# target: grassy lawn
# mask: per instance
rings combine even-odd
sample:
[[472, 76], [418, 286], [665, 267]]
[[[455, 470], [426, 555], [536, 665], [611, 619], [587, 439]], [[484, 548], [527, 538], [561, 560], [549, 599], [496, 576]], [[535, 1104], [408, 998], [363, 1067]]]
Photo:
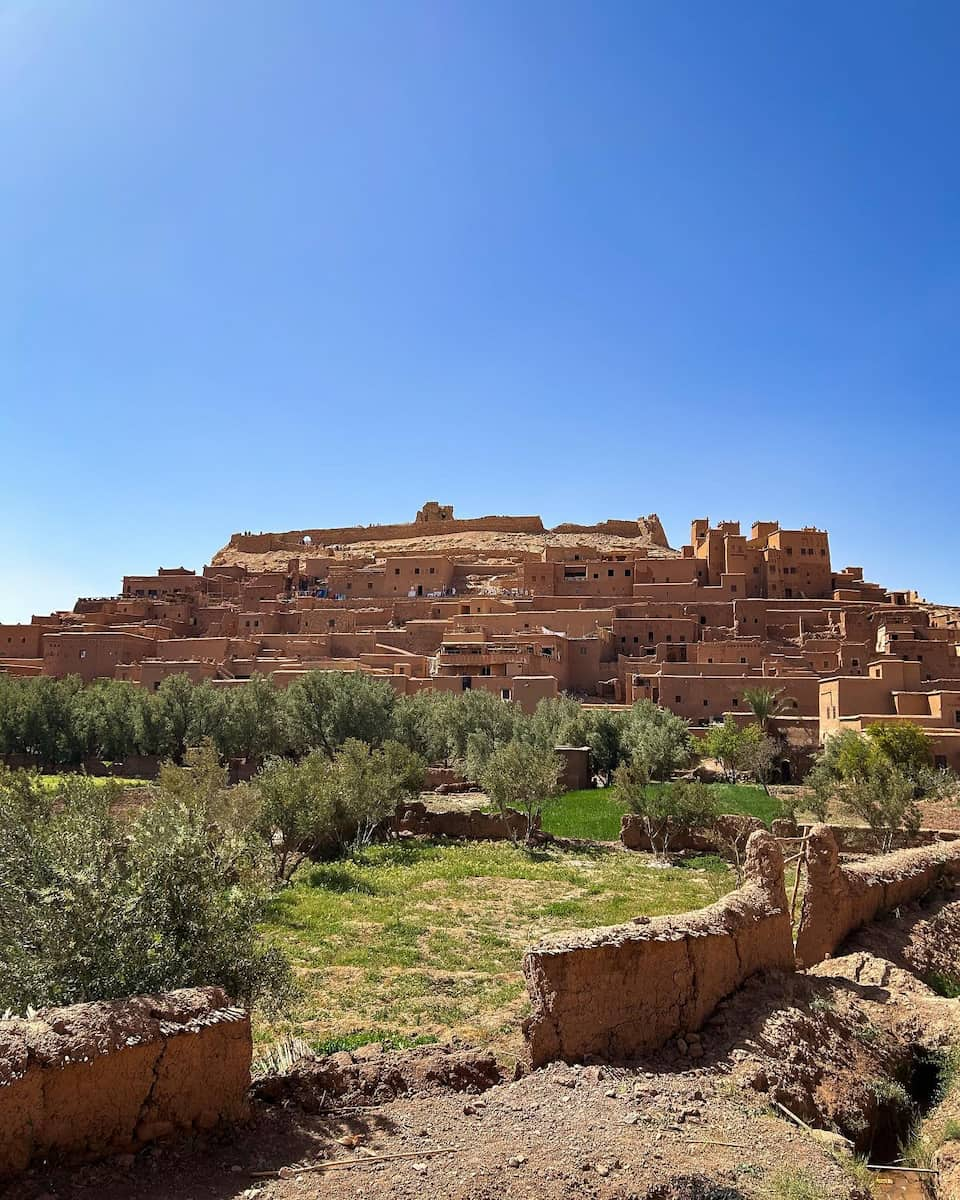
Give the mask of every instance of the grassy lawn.
[[369, 847], [361, 858], [303, 867], [293, 886], [276, 897], [265, 934], [290, 954], [303, 987], [303, 996], [282, 1020], [260, 1021], [255, 1035], [263, 1042], [293, 1033], [313, 1044], [458, 1036], [507, 1050], [519, 1048], [527, 1000], [520, 965], [523, 949], [548, 932], [622, 922], [635, 916], [677, 912], [709, 904], [732, 886], [732, 877], [723, 863], [709, 858], [666, 869], [651, 867], [649, 857], [601, 847], [567, 852], [553, 848], [527, 853], [507, 843], [438, 844], [413, 839]]
[[[543, 830], [557, 836], [603, 840], [615, 840], [619, 838], [621, 816], [625, 810], [612, 789], [592, 789], [568, 792], [549, 804], [543, 812]], [[779, 815], [780, 805], [776, 798], [768, 795], [757, 785], [717, 783], [708, 785], [716, 797], [720, 813], [742, 813], [754, 816], [768, 824]]]
[[[138, 778], [133, 778], [113, 776], [82, 776], [89, 779], [96, 787], [103, 787], [110, 783], [115, 783], [125, 788], [132, 788], [146, 786], [154, 781]], [[51, 791], [70, 779], [78, 777], [76, 772], [67, 774], [48, 774], [40, 775], [39, 779], [44, 790]]]

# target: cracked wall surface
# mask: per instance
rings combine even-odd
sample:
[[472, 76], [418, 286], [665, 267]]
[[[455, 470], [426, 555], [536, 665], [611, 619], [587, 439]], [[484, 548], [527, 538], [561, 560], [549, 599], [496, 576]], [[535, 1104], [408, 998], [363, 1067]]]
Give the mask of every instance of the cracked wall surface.
[[[499, 813], [488, 813], [481, 810], [458, 810], [436, 811], [430, 810], [421, 801], [400, 803], [397, 809], [394, 824], [394, 831], [424, 836], [488, 840], [497, 840], [526, 836], [526, 816], [517, 810], [507, 809], [505, 818]], [[541, 823], [539, 815], [534, 817], [533, 828], [539, 830]]]
[[861, 861], [840, 865], [836, 835], [830, 826], [821, 824], [811, 828], [807, 844], [807, 884], [802, 907], [796, 947], [797, 964], [808, 968], [831, 954], [848, 934], [887, 912], [922, 896], [943, 880], [960, 876], [960, 843], [947, 841], [872, 857]]
[[553, 1060], [580, 1061], [588, 1055], [614, 1060], [631, 1058], [660, 1047], [671, 1037], [700, 1028], [719, 1002], [750, 976], [762, 970], [794, 970], [794, 959], [789, 912], [784, 888], [783, 857], [776, 840], [767, 832], [754, 832], [747, 843], [744, 885], [710, 907], [677, 916], [638, 919], [631, 923], [547, 938], [526, 952], [522, 963], [534, 1009], [524, 1028], [534, 1067]]
[[85, 1158], [132, 1150], [178, 1129], [205, 1129], [246, 1116], [252, 1047], [248, 1013], [233, 1006], [220, 988], [200, 988], [43, 1010], [32, 1019], [0, 1020], [0, 1177], [22, 1171], [36, 1158]]

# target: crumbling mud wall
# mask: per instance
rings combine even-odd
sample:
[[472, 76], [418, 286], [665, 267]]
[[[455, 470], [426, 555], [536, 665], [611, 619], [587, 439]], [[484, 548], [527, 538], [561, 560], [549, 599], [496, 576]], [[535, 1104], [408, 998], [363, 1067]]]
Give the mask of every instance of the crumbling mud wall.
[[[526, 818], [524, 814], [512, 809], [506, 810], [506, 820], [498, 813], [487, 813], [480, 810], [453, 811], [432, 811], [421, 802], [398, 804], [394, 825], [394, 832], [423, 836], [459, 838], [477, 840], [499, 840], [526, 836]], [[540, 830], [540, 819], [538, 815], [534, 821], [534, 830]]]
[[766, 831], [752, 833], [747, 845], [744, 885], [710, 907], [677, 916], [639, 918], [629, 924], [549, 937], [525, 953], [523, 967], [534, 1009], [524, 1028], [534, 1067], [556, 1059], [574, 1062], [590, 1055], [613, 1060], [628, 1059], [656, 1049], [673, 1036], [699, 1029], [720, 1001], [759, 970], [794, 970], [791, 925], [784, 885], [782, 854], [775, 839]]
[[524, 534], [539, 534], [545, 532], [540, 516], [506, 516], [492, 515], [478, 518], [458, 518], [387, 525], [374, 525], [253, 534], [233, 533], [227, 547], [240, 552], [259, 553], [284, 549], [300, 549], [306, 536], [312, 545], [345, 545], [371, 541], [385, 541], [477, 531]]
[[807, 841], [807, 880], [796, 944], [797, 961], [800, 966], [809, 967], [829, 956], [848, 934], [881, 915], [922, 896], [944, 879], [960, 876], [960, 842], [943, 842], [921, 848], [901, 850], [844, 865], [839, 864], [837, 840], [830, 825], [817, 825], [812, 828]]
[[130, 1151], [178, 1129], [206, 1129], [247, 1116], [246, 1092], [250, 1082], [251, 1036], [247, 1012], [232, 1006], [220, 988], [200, 988], [43, 1010], [35, 1018], [0, 1020], [0, 1178], [16, 1174], [38, 1158], [77, 1159]]
[[[765, 830], [765, 826], [759, 819], [737, 814], [717, 816], [713, 830], [679, 832], [669, 841], [670, 852], [695, 851], [711, 853], [723, 849], [725, 844], [734, 838], [741, 851], [752, 832]], [[643, 818], [637, 814], [627, 813], [621, 817], [620, 840], [627, 849], [650, 853], [653, 849]]]

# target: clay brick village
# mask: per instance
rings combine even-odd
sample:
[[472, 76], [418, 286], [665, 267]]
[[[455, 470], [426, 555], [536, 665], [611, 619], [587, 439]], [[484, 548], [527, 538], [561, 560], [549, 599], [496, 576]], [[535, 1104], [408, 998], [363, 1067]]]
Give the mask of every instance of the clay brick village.
[[960, 558], [956, 549], [960, 356], [960, 3], [844, 0], [0, 0], [0, 1200], [960, 1200]]
[[642, 1197], [652, 1200], [960, 1195], [960, 610], [866, 579], [860, 567], [833, 563], [827, 530], [694, 518], [687, 543], [674, 548], [657, 516], [545, 527], [539, 516], [459, 517], [451, 505], [429, 500], [408, 524], [235, 533], [200, 572], [179, 565], [124, 577], [118, 592], [0, 628], [0, 963], [0, 1175], [7, 1200], [60, 1196], [145, 1197], [453, 1196]]

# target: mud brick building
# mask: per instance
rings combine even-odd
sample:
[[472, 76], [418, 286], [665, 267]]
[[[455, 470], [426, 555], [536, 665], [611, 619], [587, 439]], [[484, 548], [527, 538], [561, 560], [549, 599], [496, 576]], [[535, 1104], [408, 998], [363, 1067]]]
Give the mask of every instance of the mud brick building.
[[72, 611], [34, 617], [30, 624], [0, 626], [0, 670], [13, 674], [121, 678], [154, 689], [171, 673], [233, 687], [261, 672], [283, 687], [310, 669], [362, 671], [381, 677], [403, 695], [428, 687], [456, 692], [480, 688], [531, 710], [541, 698], [567, 693], [592, 704], [630, 704], [645, 697], [686, 717], [696, 729], [745, 711], [744, 690], [762, 685], [782, 691], [784, 709], [776, 722], [791, 740], [813, 746], [837, 728], [861, 729], [872, 721], [915, 721], [930, 734], [938, 761], [960, 770], [960, 615], [956, 608], [937, 608], [910, 591], [891, 591], [864, 579], [861, 567], [833, 568], [827, 532], [810, 527], [788, 531], [773, 521], [756, 521], [745, 535], [736, 521], [693, 520], [688, 545], [671, 549], [657, 516], [546, 529], [538, 516], [456, 518], [452, 506], [428, 502], [410, 524], [236, 534], [199, 574], [182, 567], [125, 577], [118, 597], [78, 599]]

